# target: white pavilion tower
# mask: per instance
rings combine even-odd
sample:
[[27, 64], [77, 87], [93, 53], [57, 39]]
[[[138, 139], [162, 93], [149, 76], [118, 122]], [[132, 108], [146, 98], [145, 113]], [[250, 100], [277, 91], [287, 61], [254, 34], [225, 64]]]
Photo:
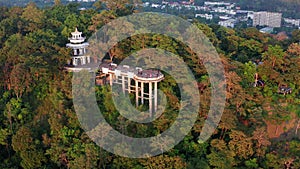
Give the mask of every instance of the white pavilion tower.
[[87, 51], [87, 49], [86, 49], [89, 45], [89, 43], [88, 42], [84, 42], [86, 38], [82, 36], [82, 32], [79, 32], [77, 28], [76, 27], [75, 32], [70, 33], [72, 34], [72, 37], [70, 38], [68, 38], [70, 42], [71, 43], [66, 44], [66, 47], [70, 48], [73, 50], [71, 60], [69, 64], [70, 65], [77, 66], [84, 65], [90, 63], [90, 56], [86, 55]]

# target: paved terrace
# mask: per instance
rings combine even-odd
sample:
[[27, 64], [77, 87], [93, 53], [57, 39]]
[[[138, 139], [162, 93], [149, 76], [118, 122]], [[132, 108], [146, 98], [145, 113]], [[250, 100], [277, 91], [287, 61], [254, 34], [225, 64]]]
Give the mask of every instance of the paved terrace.
[[156, 80], [160, 81], [162, 80], [164, 76], [159, 70], [149, 69], [143, 70], [143, 69], [138, 67], [134, 68], [131, 67], [127, 65], [117, 66], [116, 64], [112, 63], [101, 63], [99, 67], [102, 72], [102, 73], [109, 74], [114, 74], [117, 76], [128, 76], [129, 78], [133, 78], [137, 80], [146, 81], [150, 80], [151, 81], [156, 81]]

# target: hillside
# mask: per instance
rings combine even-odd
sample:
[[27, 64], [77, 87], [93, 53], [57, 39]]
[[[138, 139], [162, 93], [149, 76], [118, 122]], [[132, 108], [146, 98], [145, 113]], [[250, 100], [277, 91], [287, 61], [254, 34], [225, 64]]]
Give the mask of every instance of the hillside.
[[[294, 30], [290, 39], [281, 38], [260, 32], [256, 28], [230, 29], [216, 25], [209, 25], [193, 20], [194, 29], [190, 29], [185, 25], [179, 24], [182, 18], [169, 21], [163, 17], [151, 17], [150, 13], [139, 22], [129, 19], [118, 24], [112, 23], [116, 18], [129, 15], [136, 17], [140, 16], [129, 0], [115, 1], [105, 0], [106, 8], [98, 2], [93, 9], [79, 11], [74, 4], [57, 4], [48, 8], [38, 8], [33, 2], [24, 7], [1, 7], [0, 22], [0, 169], [22, 168], [27, 169], [42, 168], [46, 169], [59, 168], [66, 169], [91, 168], [180, 169], [212, 168], [229, 169], [251, 169], [300, 167], [300, 71], [300, 30]], [[90, 87], [95, 82], [94, 75], [98, 72], [69, 72], [64, 68], [70, 64], [70, 58], [76, 53], [66, 46], [68, 39], [77, 27], [95, 48], [89, 48], [91, 58], [96, 62], [102, 54], [106, 61], [119, 64], [125, 60], [145, 66], [155, 62], [169, 69], [160, 71], [164, 74], [164, 79], [157, 85], [161, 99], [159, 116], [154, 120], [146, 123], [130, 119], [129, 113], [148, 112], [148, 104], [138, 105], [136, 92], [141, 91], [141, 87], [134, 85], [136, 90], [127, 95], [117, 91], [108, 84], [104, 84]], [[215, 89], [224, 89], [225, 97], [216, 97], [216, 105], [225, 101], [224, 111], [215, 107], [210, 107]], [[137, 52], [156, 48], [155, 58], [151, 53], [137, 62], [130, 60]], [[199, 140], [199, 136], [204, 133], [205, 121], [213, 132], [207, 141]], [[184, 43], [184, 40], [193, 40], [204, 46], [200, 54], [193, 50], [197, 43]], [[177, 64], [172, 57], [161, 57], [170, 53], [178, 57], [182, 64]], [[214, 72], [210, 78], [209, 71], [220, 67], [224, 68], [224, 72]], [[224, 77], [227, 80], [217, 84], [211, 78]], [[118, 39], [117, 35], [128, 31], [133, 34]], [[176, 37], [182, 30], [193, 36]], [[154, 137], [162, 135], [169, 130], [174, 134], [168, 137]], [[186, 66], [172, 74], [166, 70], [175, 70], [181, 65]], [[144, 149], [159, 152], [151, 157]], [[141, 152], [144, 158], [133, 158], [136, 152]], [[152, 29], [164, 31], [168, 33], [149, 33]], [[90, 39], [92, 35], [104, 41], [98, 42]], [[200, 29], [209, 41], [196, 33]], [[177, 142], [173, 141], [184, 132], [184, 137]], [[104, 37], [101, 33], [95, 34], [98, 30], [107, 31]], [[115, 79], [113, 86], [124, 85]], [[213, 124], [212, 120], [216, 120], [221, 115], [219, 124]], [[88, 113], [88, 108], [94, 108], [98, 112]], [[194, 112], [188, 106], [198, 104]], [[212, 52], [217, 52], [217, 57], [209, 57]], [[184, 70], [188, 70], [193, 75], [183, 74]], [[118, 97], [121, 102], [114, 102], [113, 97]], [[109, 38], [116, 41], [108, 46]], [[185, 102], [184, 97], [191, 98], [198, 97]], [[86, 103], [87, 107], [81, 106], [75, 103]], [[186, 129], [185, 125], [192, 122], [192, 126]], [[146, 95], [152, 92], [150, 84]], [[74, 76], [88, 74], [85, 78]], [[153, 138], [148, 143], [142, 139]], [[75, 32], [77, 39], [84, 39]], [[123, 158], [120, 153], [130, 154]], [[78, 93], [74, 90], [74, 86], [80, 89]], [[78, 111], [87, 112], [78, 116]], [[130, 144], [140, 139], [139, 144]], [[95, 100], [88, 100], [92, 94]], [[74, 100], [75, 95], [83, 96]], [[217, 65], [216, 58], [222, 63]], [[147, 26], [137, 30], [143, 24]], [[81, 123], [80, 119], [84, 119], [86, 123]], [[114, 137], [116, 133], [122, 137]], [[131, 71], [139, 72], [138, 68]], [[107, 145], [111, 146], [108, 151]], [[182, 84], [191, 85], [187, 87]]]

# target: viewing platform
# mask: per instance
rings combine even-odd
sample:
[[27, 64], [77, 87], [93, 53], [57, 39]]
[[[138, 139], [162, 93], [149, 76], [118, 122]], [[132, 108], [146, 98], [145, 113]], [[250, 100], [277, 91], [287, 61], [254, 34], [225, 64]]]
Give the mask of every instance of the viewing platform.
[[[156, 113], [158, 102], [158, 97], [157, 93], [158, 83], [164, 79], [164, 75], [158, 70], [152, 69], [147, 69], [143, 70], [142, 68], [138, 67], [131, 67], [127, 65], [118, 65], [114, 63], [101, 63], [99, 67], [99, 72], [96, 76], [96, 83], [99, 85], [107, 84], [108, 82], [111, 86], [114, 84], [118, 84], [122, 86], [122, 91], [125, 95], [126, 92], [131, 93], [135, 93], [136, 105], [138, 107], [140, 103], [144, 104], [145, 99], [149, 101], [149, 107], [150, 117], [152, 116], [153, 108]], [[144, 90], [147, 88], [149, 90]]]
[[164, 79], [164, 75], [158, 70], [149, 69], [145, 70], [139, 67], [133, 68], [127, 65], [117, 66], [117, 64], [111, 63], [101, 63], [99, 67], [100, 71], [104, 74], [112, 74], [116, 76], [125, 76], [135, 80], [146, 82], [151, 82], [158, 81], [158, 82]]

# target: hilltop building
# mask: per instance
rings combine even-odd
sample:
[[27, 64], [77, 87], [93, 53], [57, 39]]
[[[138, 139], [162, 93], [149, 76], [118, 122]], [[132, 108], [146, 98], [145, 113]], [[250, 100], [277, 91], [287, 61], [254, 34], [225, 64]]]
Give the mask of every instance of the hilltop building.
[[72, 49], [72, 55], [70, 63], [67, 64], [75, 66], [80, 65], [84, 65], [88, 63], [90, 63], [90, 56], [86, 55], [87, 50], [86, 49], [89, 45], [89, 43], [87, 42], [83, 42], [85, 41], [85, 37], [82, 36], [82, 32], [79, 32], [77, 28], [74, 30], [76, 31], [71, 33], [73, 37], [69, 38], [70, 43], [66, 44], [66, 48], [67, 47]]
[[76, 29], [75, 27], [75, 31], [70, 34], [73, 35], [69, 38], [68, 38], [70, 42], [66, 44], [66, 47], [72, 49], [72, 54], [66, 66], [65, 67], [68, 71], [75, 72], [77, 72], [83, 70], [93, 71], [92, 68], [96, 66], [91, 64], [95, 64], [96, 63], [91, 63], [91, 58], [89, 54], [86, 52], [88, 51], [87, 48], [89, 47], [89, 43], [84, 41], [86, 38], [82, 36], [82, 32], [78, 31], [77, 27]]
[[99, 67], [99, 71], [96, 76], [96, 84], [99, 85], [105, 84], [116, 85], [121, 85], [123, 94], [128, 93], [135, 93], [136, 107], [137, 107], [141, 104], [145, 104], [146, 99], [149, 106], [149, 116], [152, 117], [153, 113], [158, 110], [158, 83], [164, 79], [164, 75], [158, 70], [148, 69], [144, 70], [138, 67], [131, 67], [127, 65], [119, 65], [112, 63], [108, 63], [102, 62]]

